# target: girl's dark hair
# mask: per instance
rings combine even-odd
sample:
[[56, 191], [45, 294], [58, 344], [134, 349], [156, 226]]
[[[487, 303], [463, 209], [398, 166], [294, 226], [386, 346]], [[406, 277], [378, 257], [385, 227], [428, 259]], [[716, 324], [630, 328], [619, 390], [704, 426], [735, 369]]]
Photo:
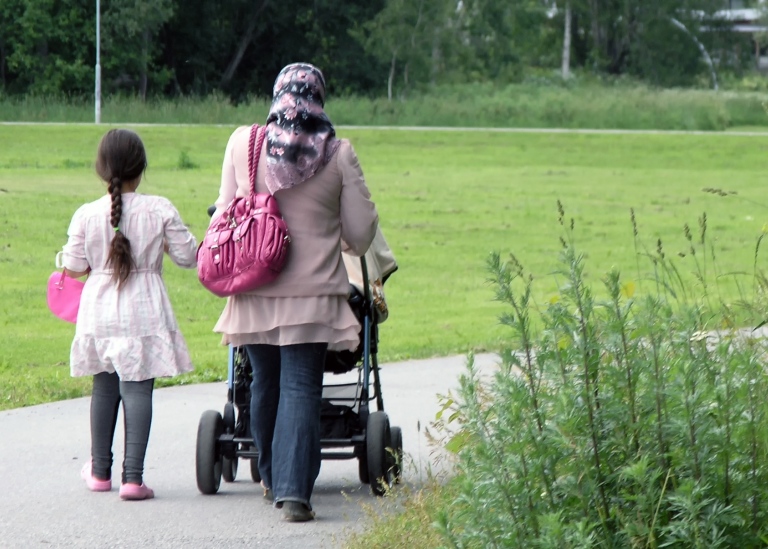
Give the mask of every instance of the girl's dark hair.
[[118, 227], [122, 216], [122, 196], [121, 192], [123, 183], [135, 180], [141, 176], [147, 167], [146, 153], [142, 141], [135, 132], [123, 129], [113, 129], [106, 133], [99, 144], [95, 168], [98, 174], [108, 185], [108, 191], [111, 197], [111, 210], [110, 225], [116, 229], [107, 260], [107, 265], [112, 267], [113, 271], [112, 279], [121, 287], [135, 266], [131, 251], [130, 241]]

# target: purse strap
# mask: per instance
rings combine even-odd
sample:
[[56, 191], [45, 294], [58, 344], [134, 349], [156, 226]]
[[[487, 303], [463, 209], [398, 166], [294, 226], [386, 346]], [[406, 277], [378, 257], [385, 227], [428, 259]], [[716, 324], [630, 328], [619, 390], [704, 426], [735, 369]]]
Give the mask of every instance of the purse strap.
[[63, 251], [59, 251], [55, 257], [55, 265], [57, 270], [61, 268], [59, 280], [55, 283], [58, 288], [61, 289], [63, 288], [64, 281], [67, 276], [66, 271], [63, 264]]
[[258, 144], [257, 141], [257, 137], [259, 126], [258, 124], [254, 124], [251, 128], [249, 143], [249, 172], [250, 188], [251, 194], [256, 194], [256, 183], [257, 171], [260, 155], [265, 137], [266, 129], [261, 132], [258, 138]]

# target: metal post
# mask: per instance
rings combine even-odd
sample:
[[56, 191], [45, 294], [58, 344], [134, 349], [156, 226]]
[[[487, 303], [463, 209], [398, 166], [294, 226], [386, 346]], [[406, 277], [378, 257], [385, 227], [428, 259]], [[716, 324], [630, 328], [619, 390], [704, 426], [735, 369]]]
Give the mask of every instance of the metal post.
[[96, 54], [95, 77], [95, 124], [101, 124], [101, 76], [100, 53], [100, 0], [96, 0]]

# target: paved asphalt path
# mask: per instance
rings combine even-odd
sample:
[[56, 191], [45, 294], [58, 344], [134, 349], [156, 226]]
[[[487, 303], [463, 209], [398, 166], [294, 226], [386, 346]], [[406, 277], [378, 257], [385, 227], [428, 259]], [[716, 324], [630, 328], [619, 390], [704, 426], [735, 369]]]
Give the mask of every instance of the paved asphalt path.
[[[184, 548], [255, 547], [292, 548], [339, 547], [344, 536], [364, 526], [367, 517], [364, 504], [376, 509], [380, 502], [357, 479], [357, 461], [324, 461], [312, 500], [318, 519], [312, 523], [296, 524], [282, 522], [280, 512], [263, 501], [260, 488], [251, 481], [247, 461], [242, 461], [235, 483], [223, 483], [218, 494], [206, 497], [198, 492], [195, 480], [195, 450], [197, 426], [202, 412], [209, 409], [221, 410], [226, 400], [226, 383], [161, 388], [155, 391], [153, 424], [145, 467], [145, 480], [157, 493], [154, 501], [124, 502], [119, 499], [116, 484], [110, 493], [89, 493], [78, 472], [89, 457], [89, 397], [0, 412], [0, 548]], [[405, 482], [417, 486], [435, 461], [424, 435], [424, 428], [433, 420], [439, 407], [437, 395], [457, 385], [458, 378], [465, 370], [465, 356], [386, 364], [381, 370], [385, 408], [393, 425], [402, 427], [406, 457]], [[120, 419], [116, 436], [114, 476], [119, 478], [123, 433]], [[493, 355], [477, 355], [475, 364], [484, 372], [493, 371], [498, 359]], [[325, 383], [344, 382], [343, 376], [330, 376]]]

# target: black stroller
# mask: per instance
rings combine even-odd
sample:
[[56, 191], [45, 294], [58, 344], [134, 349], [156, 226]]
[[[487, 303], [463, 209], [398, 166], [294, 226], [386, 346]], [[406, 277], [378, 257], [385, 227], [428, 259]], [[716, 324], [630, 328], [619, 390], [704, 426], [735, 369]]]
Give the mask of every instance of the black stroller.
[[[363, 292], [351, 285], [349, 302], [362, 327], [359, 346], [355, 351], [327, 352], [325, 368], [326, 373], [342, 374], [357, 369], [357, 383], [324, 384], [321, 414], [321, 439], [322, 459], [337, 460], [358, 459], [359, 481], [369, 484], [374, 495], [383, 495], [389, 487], [400, 481], [403, 450], [401, 429], [390, 425], [383, 403], [377, 358], [378, 336], [378, 323], [368, 282], [366, 259], [362, 256]], [[219, 490], [221, 478], [228, 482], [235, 481], [239, 459], [250, 459], [250, 474], [254, 483], [261, 480], [256, 459], [258, 455], [250, 430], [250, 386], [253, 374], [246, 354], [243, 348], [230, 347], [229, 351], [227, 400], [222, 413], [212, 410], [204, 412], [199, 423], [196, 454], [196, 476], [198, 489], [204, 494], [214, 494]], [[369, 410], [375, 400], [376, 411]]]

